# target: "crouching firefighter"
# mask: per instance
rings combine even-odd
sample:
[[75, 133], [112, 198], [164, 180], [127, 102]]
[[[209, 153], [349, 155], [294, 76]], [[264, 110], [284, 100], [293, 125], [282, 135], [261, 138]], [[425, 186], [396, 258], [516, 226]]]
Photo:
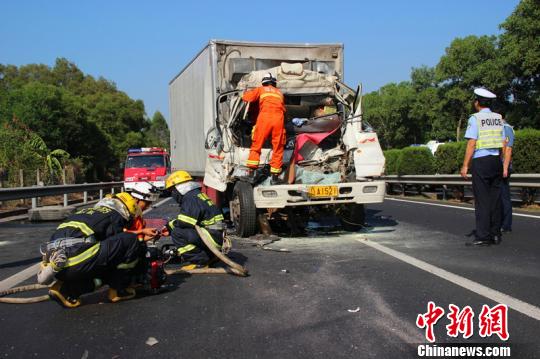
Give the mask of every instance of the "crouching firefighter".
[[182, 265], [181, 269], [188, 270], [206, 267], [217, 259], [213, 253], [206, 247], [195, 228], [195, 225], [200, 226], [202, 230], [207, 232], [213, 240], [213, 244], [216, 248], [221, 249], [225, 227], [224, 218], [219, 208], [215, 206], [211, 199], [205, 194], [201, 192], [201, 185], [193, 180], [189, 173], [185, 171], [175, 171], [166, 179], [166, 189], [170, 191], [172, 196], [180, 206], [180, 211], [177, 217], [168, 222], [167, 227], [170, 233], [173, 242], [177, 248], [176, 253], [182, 260]]
[[[103, 283], [109, 285], [108, 299], [113, 302], [134, 298], [135, 294], [134, 289], [128, 287], [132, 281], [131, 272], [144, 253], [144, 240], [152, 240], [155, 229], [148, 228], [133, 232], [123, 230], [130, 226], [131, 221], [140, 214], [140, 208], [137, 204], [137, 200], [125, 191], [111, 197], [102, 199], [92, 208], [83, 209], [68, 217], [66, 221], [59, 225], [49, 241], [41, 248], [44, 258], [41, 269], [38, 275], [38, 282], [42, 284], [49, 284], [55, 279], [57, 280], [49, 290], [49, 296], [63, 306], [70, 308], [78, 307], [81, 303], [80, 296], [93, 291]], [[139, 241], [136, 236], [140, 233], [144, 234], [143, 241]]]

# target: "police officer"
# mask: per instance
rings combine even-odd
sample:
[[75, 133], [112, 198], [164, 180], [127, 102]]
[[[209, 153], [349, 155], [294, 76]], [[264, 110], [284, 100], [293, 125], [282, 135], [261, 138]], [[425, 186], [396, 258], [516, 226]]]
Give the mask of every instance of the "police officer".
[[221, 249], [223, 242], [223, 233], [225, 228], [223, 216], [220, 209], [214, 205], [213, 201], [205, 194], [201, 192], [201, 185], [193, 180], [188, 172], [180, 170], [172, 173], [166, 180], [166, 189], [170, 190], [172, 196], [180, 206], [180, 211], [176, 218], [171, 220], [166, 226], [169, 231], [173, 242], [177, 247], [177, 254], [182, 260], [182, 269], [188, 270], [205, 267], [209, 264], [210, 260], [214, 260], [215, 256], [204, 244], [195, 228], [195, 225], [199, 226], [203, 231], [207, 231], [210, 235], [216, 248]]
[[467, 179], [467, 173], [472, 159], [472, 180], [475, 203], [476, 231], [472, 245], [482, 245], [499, 244], [501, 240], [501, 184], [503, 176], [503, 165], [500, 159], [500, 153], [503, 148], [503, 121], [501, 115], [490, 110], [490, 106], [496, 95], [484, 88], [478, 88], [474, 90], [475, 97], [474, 107], [477, 112], [469, 118], [467, 130], [465, 136], [468, 140], [462, 167], [460, 173], [463, 178]]
[[512, 208], [511, 195], [509, 183], [512, 166], [511, 164], [512, 152], [514, 141], [514, 129], [503, 119], [505, 146], [503, 156], [503, 178], [501, 190], [502, 215], [501, 230], [504, 233], [508, 233], [512, 231]]
[[63, 223], [59, 225], [49, 241], [42, 250], [44, 254], [44, 262], [38, 276], [38, 282], [45, 284], [55, 279], [58, 281], [49, 289], [49, 297], [65, 307], [72, 308], [80, 306], [82, 302], [79, 298], [82, 294], [92, 292], [102, 280], [110, 287], [108, 297], [113, 303], [135, 297], [135, 291], [128, 287], [131, 282], [131, 272], [143, 253], [143, 242], [136, 239], [139, 232], [144, 234], [144, 240], [151, 240], [156, 229], [142, 229], [138, 232], [126, 232], [125, 228], [129, 226], [131, 220], [140, 213], [140, 209], [135, 198], [124, 191], [114, 196], [102, 199], [94, 208], [82, 209], [72, 215]]

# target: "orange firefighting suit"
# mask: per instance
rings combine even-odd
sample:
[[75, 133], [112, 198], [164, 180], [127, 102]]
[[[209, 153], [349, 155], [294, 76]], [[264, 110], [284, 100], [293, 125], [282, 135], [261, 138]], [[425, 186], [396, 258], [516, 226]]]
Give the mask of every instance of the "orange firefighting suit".
[[272, 137], [272, 147], [273, 151], [270, 163], [270, 170], [272, 174], [280, 174], [282, 165], [283, 154], [286, 138], [286, 134], [284, 126], [284, 112], [285, 114], [284, 96], [278, 89], [271, 85], [263, 86], [247, 91], [243, 94], [242, 99], [247, 102], [254, 102], [258, 100], [259, 106], [259, 111], [252, 135], [252, 143], [249, 156], [247, 163], [248, 167], [256, 169], [259, 165], [261, 150], [265, 140], [270, 134]]

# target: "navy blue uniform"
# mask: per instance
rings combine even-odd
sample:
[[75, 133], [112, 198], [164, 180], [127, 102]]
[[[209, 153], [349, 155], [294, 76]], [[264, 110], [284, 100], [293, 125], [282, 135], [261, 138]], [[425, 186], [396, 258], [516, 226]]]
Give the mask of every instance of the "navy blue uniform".
[[60, 224], [51, 237], [51, 242], [61, 242], [65, 239], [73, 238], [84, 239], [86, 243], [78, 243], [64, 248], [68, 258], [67, 264], [56, 274], [56, 278], [64, 282], [62, 288], [75, 297], [94, 290], [93, 279], [100, 278], [112, 288], [117, 289], [125, 289], [131, 282], [131, 272], [143, 254], [144, 248], [144, 242], [139, 241], [134, 233], [124, 232], [124, 228], [128, 226], [128, 222], [117, 212], [107, 207], [82, 209], [69, 217], [64, 223]]
[[167, 226], [170, 232], [173, 242], [178, 248], [178, 253], [182, 258], [186, 262], [203, 265], [208, 263], [209, 259], [214, 256], [202, 241], [194, 226], [196, 225], [209, 232], [213, 240], [216, 247], [220, 249], [223, 243], [224, 218], [220, 210], [205, 193], [201, 193], [200, 189], [196, 188], [186, 193], [182, 198], [180, 206], [180, 212], [177, 217], [169, 222]]

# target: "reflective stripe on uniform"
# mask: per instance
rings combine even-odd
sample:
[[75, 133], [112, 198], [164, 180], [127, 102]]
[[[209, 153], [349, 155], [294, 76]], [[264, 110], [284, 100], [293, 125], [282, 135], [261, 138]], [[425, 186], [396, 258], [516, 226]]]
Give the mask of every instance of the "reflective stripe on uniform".
[[503, 129], [497, 129], [495, 130], [479, 130], [479, 137], [476, 142], [476, 149], [485, 148], [499, 148], [503, 147]]
[[56, 228], [58, 229], [69, 228], [69, 227], [78, 229], [83, 233], [88, 236], [94, 234], [94, 231], [86, 224], [82, 222], [74, 221], [69, 221], [71, 222], [66, 222], [61, 224]]
[[212, 236], [208, 231], [208, 230], [202, 227], [200, 227], [200, 228], [207, 236], [211, 241], [214, 246], [219, 249], [221, 249], [222, 246], [216, 242], [215, 241]]
[[264, 99], [266, 97], [275, 97], [281, 100], [283, 100], [283, 96], [279, 94], [270, 92], [268, 92], [260, 95], [260, 99]]
[[64, 268], [74, 266], [83, 262], [91, 258], [97, 254], [100, 248], [100, 244], [99, 242], [94, 245], [78, 255], [68, 258], [68, 259]]
[[281, 168], [277, 168], [271, 167], [270, 170], [271, 173], [279, 173], [281, 172]]
[[181, 255], [185, 253], [193, 250], [197, 248], [196, 246], [192, 244], [189, 244], [183, 247], [178, 248], [177, 252], [178, 252], [179, 255]]
[[139, 260], [138, 258], [131, 262], [123, 263], [122, 263], [117, 266], [117, 269], [131, 269], [135, 267]]
[[247, 165], [258, 165], [259, 163], [259, 161], [257, 160], [247, 160]]
[[477, 149], [497, 149], [503, 147], [503, 128], [501, 116], [495, 113], [478, 113], [472, 116], [475, 117], [478, 129], [478, 136], [475, 147]]
[[177, 219], [184, 222], [192, 225], [196, 225], [197, 221], [197, 219], [192, 217], [190, 217], [186, 215], [181, 214], [179, 215], [178, 215]]
[[224, 220], [224, 218], [222, 214], [219, 214], [215, 216], [214, 217], [207, 220], [200, 221], [203, 226], [206, 226], [211, 225]]

